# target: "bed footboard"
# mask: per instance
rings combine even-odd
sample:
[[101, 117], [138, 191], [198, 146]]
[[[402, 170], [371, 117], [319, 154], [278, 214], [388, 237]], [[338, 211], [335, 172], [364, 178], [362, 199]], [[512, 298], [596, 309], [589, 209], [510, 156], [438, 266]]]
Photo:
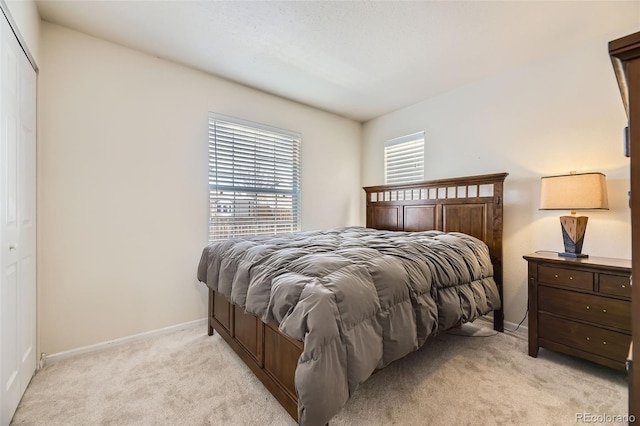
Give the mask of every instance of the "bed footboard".
[[265, 324], [253, 315], [245, 313], [243, 309], [231, 303], [221, 294], [209, 289], [208, 335], [212, 335], [215, 330], [224, 339], [293, 418], [298, 420], [298, 401], [294, 381], [297, 364], [303, 349], [303, 344], [280, 333], [276, 323]]

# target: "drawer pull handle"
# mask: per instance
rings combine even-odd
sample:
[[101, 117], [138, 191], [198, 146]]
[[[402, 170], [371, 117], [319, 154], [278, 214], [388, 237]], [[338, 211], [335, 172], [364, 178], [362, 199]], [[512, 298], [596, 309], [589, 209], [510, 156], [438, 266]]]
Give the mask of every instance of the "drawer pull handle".
[[571, 280], [573, 280], [573, 277], [571, 276], [568, 278]]
[[590, 306], [586, 306], [586, 309], [589, 310], [590, 310]]
[[603, 345], [607, 345], [607, 342], [605, 341], [603, 341]]
[[606, 313], [607, 312], [606, 309], [603, 309], [603, 313]]
[[586, 340], [589, 341], [590, 339], [590, 337], [586, 337]]
[[559, 275], [555, 274], [555, 278], [558, 278], [558, 276]]
[[620, 286], [623, 288], [627, 288], [626, 287], [624, 284]]

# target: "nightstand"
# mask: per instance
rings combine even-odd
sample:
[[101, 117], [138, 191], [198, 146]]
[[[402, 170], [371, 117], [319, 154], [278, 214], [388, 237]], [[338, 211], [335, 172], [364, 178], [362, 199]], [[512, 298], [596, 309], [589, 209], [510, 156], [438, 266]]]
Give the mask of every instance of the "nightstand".
[[609, 367], [624, 370], [631, 339], [631, 261], [627, 260], [592, 256], [588, 258], [570, 258], [560, 257], [554, 253], [533, 253], [523, 257], [528, 261], [529, 331], [529, 355], [536, 357], [540, 347], [586, 359]]

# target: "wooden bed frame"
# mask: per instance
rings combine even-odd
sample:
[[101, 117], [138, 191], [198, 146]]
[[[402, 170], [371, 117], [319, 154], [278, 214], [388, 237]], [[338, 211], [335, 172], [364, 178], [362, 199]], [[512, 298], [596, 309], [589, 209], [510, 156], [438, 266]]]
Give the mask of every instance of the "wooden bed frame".
[[[366, 225], [371, 228], [406, 231], [441, 230], [447, 232], [462, 232], [479, 238], [488, 245], [494, 268], [494, 278], [497, 284], [501, 301], [503, 297], [502, 279], [503, 182], [508, 173], [493, 174], [427, 181], [419, 183], [365, 187], [366, 197]], [[254, 373], [294, 419], [298, 419], [294, 378], [298, 360], [303, 350], [303, 344], [280, 333], [276, 323], [265, 324], [255, 316], [247, 313], [241, 308], [228, 302], [222, 294], [209, 290], [208, 334], [212, 335], [215, 329]], [[503, 308], [493, 312], [495, 330], [503, 331]]]

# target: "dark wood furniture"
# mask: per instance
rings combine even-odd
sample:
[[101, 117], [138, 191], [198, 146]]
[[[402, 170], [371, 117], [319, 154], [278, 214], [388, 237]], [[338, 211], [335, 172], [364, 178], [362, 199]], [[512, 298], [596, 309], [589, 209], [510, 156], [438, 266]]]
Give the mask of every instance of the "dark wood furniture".
[[529, 355], [536, 357], [540, 347], [580, 357], [613, 368], [624, 369], [631, 339], [631, 287], [630, 283], [631, 261], [619, 259], [597, 257], [581, 258], [571, 258], [561, 257], [554, 253], [534, 253], [523, 257], [528, 261], [529, 329]]
[[295, 368], [303, 349], [303, 344], [279, 332], [277, 323], [265, 324], [255, 316], [247, 313], [241, 308], [228, 302], [222, 294], [209, 290], [209, 309], [208, 334], [213, 336], [214, 328], [220, 335], [240, 357], [292, 417], [297, 420], [297, 398], [294, 381]]
[[[628, 121], [628, 128], [627, 151], [631, 158], [631, 166], [630, 181], [631, 193], [640, 194], [640, 139], [640, 32], [609, 42], [609, 51], [627, 115]], [[640, 196], [636, 196], [630, 199], [631, 212], [636, 211], [635, 215], [631, 213], [632, 235], [632, 276], [640, 278]], [[640, 360], [640, 286], [634, 285], [632, 291], [632, 303], [633, 307], [632, 322], [633, 344], [632, 359]], [[640, 368], [637, 366], [630, 369], [630, 377], [629, 414], [638, 418], [640, 414]]]
[[[484, 241], [488, 246], [494, 269], [494, 277], [498, 287], [500, 299], [503, 300], [502, 263], [503, 200], [503, 183], [508, 173], [496, 174], [437, 180], [401, 185], [388, 185], [364, 187], [367, 196], [366, 213], [366, 226], [371, 228], [406, 231], [439, 230], [446, 232], [462, 232]], [[494, 330], [503, 331], [504, 313], [501, 309], [494, 312]]]
[[[495, 174], [428, 181], [412, 184], [365, 187], [367, 201], [367, 226], [372, 228], [405, 231], [441, 230], [448, 232], [463, 232], [481, 239], [488, 244], [494, 268], [494, 276], [502, 299], [502, 236], [503, 214], [503, 183], [507, 173]], [[297, 397], [295, 389], [294, 378], [298, 360], [303, 349], [303, 344], [280, 333], [276, 323], [265, 324], [256, 317], [247, 313], [241, 308], [228, 302], [223, 295], [209, 290], [208, 334], [212, 335], [215, 330], [241, 358], [294, 419], [297, 419]], [[503, 331], [503, 310], [494, 311], [494, 329]]]

